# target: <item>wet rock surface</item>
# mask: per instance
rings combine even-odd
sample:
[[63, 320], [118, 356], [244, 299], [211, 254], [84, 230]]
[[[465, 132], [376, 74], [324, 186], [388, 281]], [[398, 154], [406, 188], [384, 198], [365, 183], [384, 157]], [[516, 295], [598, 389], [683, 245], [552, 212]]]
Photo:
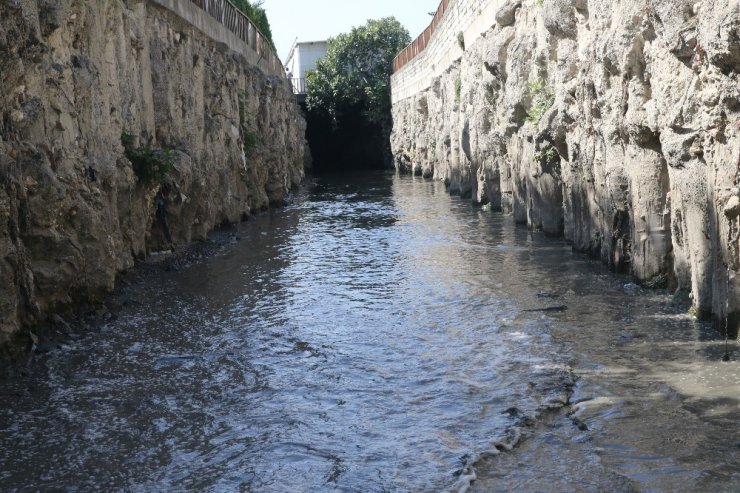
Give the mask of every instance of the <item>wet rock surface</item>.
[[67, 350], [82, 338], [95, 334], [100, 334], [101, 328], [107, 324], [116, 322], [121, 314], [146, 304], [147, 298], [142, 293], [149, 289], [154, 289], [167, 275], [188, 269], [213, 257], [223, 254], [242, 241], [236, 226], [220, 228], [207, 234], [204, 240], [180, 246], [164, 252], [155, 253], [136, 263], [131, 269], [117, 275], [114, 288], [97, 302], [88, 303], [87, 307], [73, 306], [54, 314], [49, 320], [35, 325], [10, 349], [9, 356], [0, 361], [0, 378], [10, 380], [27, 376], [40, 355], [63, 352]]
[[[268, 77], [242, 57], [210, 39], [171, 12], [148, 1], [93, 2], [21, 0], [0, 5], [0, 235], [0, 347], [12, 339], [26, 341], [28, 328], [51, 320], [55, 313], [97, 302], [113, 288], [117, 274], [134, 266], [134, 261], [199, 239], [219, 225], [234, 223], [271, 204], [279, 203], [302, 180], [305, 124], [284, 77]], [[173, 169], [165, 178], [147, 183], [137, 177], [122, 145], [122, 134], [130, 134], [136, 148], [170, 149]]]
[[[642, 283], [690, 293], [696, 313], [729, 322], [731, 336], [737, 335], [740, 294], [737, 199], [740, 162], [740, 14], [737, 1], [686, 1], [528, 0], [503, 2], [494, 25], [477, 40], [468, 42], [460, 58], [448, 67], [441, 67], [430, 88], [394, 104], [393, 150], [398, 170], [444, 181], [452, 192], [513, 215], [516, 221], [554, 236], [564, 236], [576, 249], [600, 258], [616, 271], [630, 273]], [[413, 70], [413, 62], [400, 70]]]

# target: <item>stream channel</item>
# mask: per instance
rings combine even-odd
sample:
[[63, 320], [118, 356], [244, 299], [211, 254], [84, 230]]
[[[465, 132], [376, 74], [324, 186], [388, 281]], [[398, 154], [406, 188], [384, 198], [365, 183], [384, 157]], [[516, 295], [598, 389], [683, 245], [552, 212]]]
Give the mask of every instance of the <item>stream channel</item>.
[[64, 342], [58, 350], [34, 356], [23, 376], [0, 381], [0, 491], [253, 491], [257, 492], [504, 491], [740, 491], [740, 352], [735, 341], [729, 344], [731, 362], [721, 362], [726, 342], [711, 326], [695, 320], [664, 291], [644, 290], [559, 241], [515, 225], [511, 218], [448, 195], [442, 183], [384, 173], [315, 178], [287, 207], [258, 214], [234, 231], [240, 239], [214, 255], [181, 269], [154, 269], [117, 293], [126, 300], [117, 316]]

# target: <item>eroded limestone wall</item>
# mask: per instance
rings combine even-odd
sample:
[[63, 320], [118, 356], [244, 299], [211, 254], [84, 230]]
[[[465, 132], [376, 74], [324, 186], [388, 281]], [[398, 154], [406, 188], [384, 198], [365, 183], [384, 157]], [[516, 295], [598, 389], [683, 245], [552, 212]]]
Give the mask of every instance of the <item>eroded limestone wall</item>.
[[[666, 286], [691, 295], [697, 312], [724, 318], [729, 299], [730, 331], [737, 330], [740, 310], [740, 168], [740, 19], [737, 0], [624, 0], [514, 0], [504, 3], [490, 20], [490, 29], [467, 47], [463, 53], [424, 89], [394, 102], [392, 145], [397, 168], [448, 182], [451, 192], [471, 196], [473, 200], [514, 215], [517, 220], [551, 235], [564, 235], [574, 248], [598, 256], [616, 270], [629, 272], [646, 285]], [[411, 63], [393, 76], [393, 90], [408, 93], [403, 71], [419, 69]]]
[[[305, 124], [285, 78], [272, 75], [224, 42], [217, 42], [158, 2], [137, 0], [14, 0], [0, 2], [0, 345], [22, 330], [71, 305], [96, 299], [112, 288], [117, 274], [148, 253], [202, 238], [217, 225], [238, 220], [285, 197], [290, 187], [302, 182]], [[120, 143], [123, 132], [133, 135], [137, 144], [173, 149], [175, 170], [162, 182], [146, 185], [138, 181]]]

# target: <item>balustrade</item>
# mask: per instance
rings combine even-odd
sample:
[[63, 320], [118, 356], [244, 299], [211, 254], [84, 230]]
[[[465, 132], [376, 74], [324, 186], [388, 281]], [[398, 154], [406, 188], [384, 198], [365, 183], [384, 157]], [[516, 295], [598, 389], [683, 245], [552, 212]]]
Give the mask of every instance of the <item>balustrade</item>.
[[275, 75], [285, 75], [283, 64], [274, 52], [268, 39], [259, 30], [250, 19], [229, 0], [190, 0], [197, 6], [202, 9], [236, 35], [256, 52], [262, 60], [265, 60], [271, 72]]
[[393, 62], [393, 71], [395, 72], [399, 70], [417, 56], [425, 49], [441, 20], [448, 8], [451, 0], [441, 0], [441, 1], [431, 23], [424, 32], [413, 41], [396, 56]]

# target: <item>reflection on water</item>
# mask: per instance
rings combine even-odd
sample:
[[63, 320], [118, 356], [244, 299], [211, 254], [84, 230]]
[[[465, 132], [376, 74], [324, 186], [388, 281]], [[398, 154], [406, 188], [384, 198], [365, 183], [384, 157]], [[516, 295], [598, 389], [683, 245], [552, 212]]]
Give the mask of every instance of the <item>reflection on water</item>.
[[575, 485], [584, 490], [731, 490], [740, 484], [740, 439], [737, 434], [740, 379], [736, 349], [731, 364], [720, 364], [721, 346], [710, 329], [677, 312], [664, 293], [642, 291], [559, 243], [515, 227], [510, 219], [447, 196], [442, 185], [413, 178], [377, 174], [322, 178], [288, 208], [263, 214], [241, 227], [242, 241], [221, 255], [181, 272], [161, 273], [128, 289], [130, 299], [119, 319], [40, 360], [28, 378], [0, 384], [0, 482], [8, 490], [60, 488], [64, 490], [438, 491], [459, 486], [477, 469], [481, 491], [553, 491]]

